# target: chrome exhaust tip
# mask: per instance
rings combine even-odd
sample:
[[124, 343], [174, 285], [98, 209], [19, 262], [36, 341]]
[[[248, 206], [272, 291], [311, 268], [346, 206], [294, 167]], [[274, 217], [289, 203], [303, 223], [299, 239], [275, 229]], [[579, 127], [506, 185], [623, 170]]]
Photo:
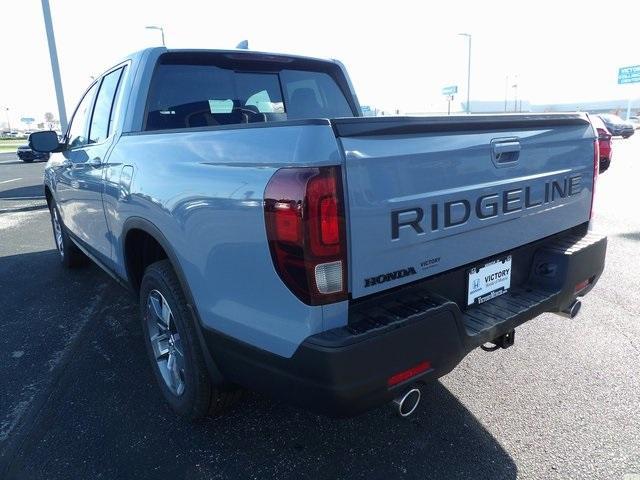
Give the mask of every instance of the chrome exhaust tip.
[[572, 319], [576, 317], [579, 312], [581, 308], [581, 301], [578, 299], [574, 299], [574, 301], [565, 309], [558, 313], [560, 315], [564, 317]]
[[403, 394], [392, 401], [393, 406], [397, 412], [399, 416], [403, 417], [407, 417], [411, 415], [416, 409], [420, 401], [421, 397], [421, 391], [417, 388], [412, 388]]

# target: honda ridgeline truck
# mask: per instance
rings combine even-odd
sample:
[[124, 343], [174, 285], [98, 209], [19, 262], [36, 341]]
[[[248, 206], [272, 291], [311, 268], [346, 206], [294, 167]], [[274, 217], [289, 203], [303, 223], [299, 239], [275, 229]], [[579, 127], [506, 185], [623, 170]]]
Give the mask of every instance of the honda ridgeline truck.
[[589, 231], [599, 158], [596, 135], [585, 113], [365, 118], [344, 67], [337, 61], [245, 51], [168, 50], [154, 47], [134, 54], [96, 79], [84, 94], [61, 142], [52, 131], [32, 134], [32, 149], [52, 153], [44, 173], [44, 186], [61, 263], [71, 268], [90, 258], [138, 295], [146, 348], [163, 395], [177, 412], [192, 419], [223, 409], [237, 397], [239, 386], [264, 392], [331, 416], [351, 416], [396, 399], [403, 416], [413, 411], [420, 397], [419, 385], [447, 374], [474, 348], [507, 348], [514, 340], [514, 328], [546, 311], [574, 316], [603, 271], [607, 239]]

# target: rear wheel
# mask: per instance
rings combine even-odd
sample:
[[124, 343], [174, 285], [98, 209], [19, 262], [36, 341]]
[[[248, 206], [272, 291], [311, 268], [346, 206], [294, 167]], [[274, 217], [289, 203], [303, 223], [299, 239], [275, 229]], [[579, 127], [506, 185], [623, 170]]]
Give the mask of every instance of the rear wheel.
[[192, 420], [198, 419], [210, 414], [218, 414], [237, 400], [240, 394], [239, 390], [219, 390], [212, 382], [207, 370], [202, 349], [199, 344], [196, 330], [183, 293], [169, 260], [162, 260], [152, 264], [145, 270], [140, 291], [140, 307], [146, 347], [156, 379], [165, 399], [178, 414]]
[[86, 264], [88, 260], [86, 256], [71, 240], [62, 220], [55, 202], [52, 201], [50, 207], [51, 220], [55, 244], [58, 251], [61, 263], [67, 268], [74, 268]]
[[25, 163], [32, 163], [33, 161], [33, 159], [31, 158], [21, 158], [21, 160]]

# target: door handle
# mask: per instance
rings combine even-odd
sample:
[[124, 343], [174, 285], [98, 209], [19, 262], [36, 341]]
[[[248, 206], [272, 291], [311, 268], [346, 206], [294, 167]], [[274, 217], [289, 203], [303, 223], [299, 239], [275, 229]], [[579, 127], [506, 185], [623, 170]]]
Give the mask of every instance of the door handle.
[[521, 145], [518, 138], [503, 138], [499, 139], [494, 139], [491, 141], [492, 149], [492, 160], [496, 166], [504, 166], [514, 164], [519, 158], [521, 150]]
[[99, 167], [102, 165], [102, 161], [100, 157], [95, 157], [87, 161], [87, 164], [92, 167], [95, 168]]

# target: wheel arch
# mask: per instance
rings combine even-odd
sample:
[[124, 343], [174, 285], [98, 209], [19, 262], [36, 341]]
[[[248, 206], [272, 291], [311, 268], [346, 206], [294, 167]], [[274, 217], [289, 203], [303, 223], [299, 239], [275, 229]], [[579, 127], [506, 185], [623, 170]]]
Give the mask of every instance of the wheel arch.
[[46, 202], [49, 209], [51, 209], [51, 205], [53, 200], [53, 194], [49, 186], [50, 185], [45, 184], [44, 186], [44, 190]]
[[135, 241], [137, 236], [146, 236], [146, 238], [152, 239], [162, 251], [163, 256], [158, 259], [166, 258], [169, 260], [180, 282], [180, 285], [184, 292], [189, 302], [193, 304], [193, 298], [179, 261], [170, 243], [157, 226], [148, 220], [140, 217], [131, 217], [124, 223], [122, 233], [122, 256], [124, 263], [126, 278], [131, 288], [138, 294], [141, 278], [136, 278], [137, 273], [133, 271], [133, 265], [131, 255], [136, 252], [133, 250], [134, 246], [131, 242]]
[[187, 300], [187, 308], [191, 312], [198, 336], [199, 343], [203, 351], [207, 368], [214, 383], [221, 385], [225, 383], [225, 379], [215, 363], [202, 334], [202, 322], [193, 296], [177, 256], [169, 241], [155, 224], [141, 217], [131, 217], [124, 222], [122, 233], [122, 255], [128, 284], [138, 297], [142, 274], [138, 281], [136, 277], [139, 273], [131, 271], [132, 264], [130, 256], [134, 253], [131, 249], [127, 249], [128, 241], [132, 241], [131, 235], [146, 235], [155, 241], [165, 254], [165, 258], [170, 262], [185, 296]]

